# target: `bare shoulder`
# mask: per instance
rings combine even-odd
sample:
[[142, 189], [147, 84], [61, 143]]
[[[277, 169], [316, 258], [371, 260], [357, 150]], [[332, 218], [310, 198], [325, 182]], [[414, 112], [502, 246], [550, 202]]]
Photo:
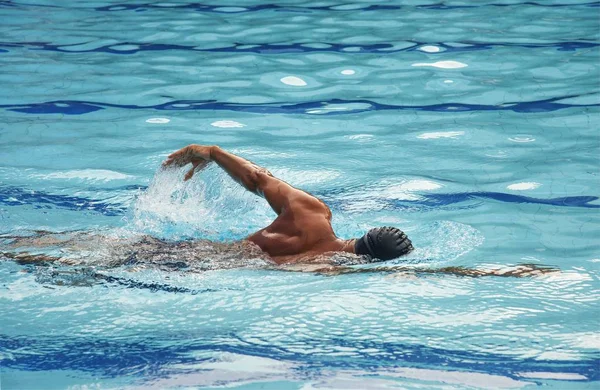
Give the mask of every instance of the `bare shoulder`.
[[301, 190], [297, 190], [299, 191], [289, 198], [289, 207], [288, 212], [294, 215], [294, 219], [309, 221], [308, 226], [312, 226], [313, 229], [321, 225], [329, 227], [332, 216], [332, 213], [329, 207], [320, 199], [312, 195]]
[[331, 212], [328, 206], [324, 202], [313, 195], [303, 190], [299, 189], [280, 179], [275, 177], [266, 169], [262, 169], [257, 173], [259, 180], [259, 194], [265, 197], [274, 209], [279, 213], [287, 209], [295, 213], [303, 213], [307, 212], [312, 214], [321, 213], [328, 218], [331, 218]]

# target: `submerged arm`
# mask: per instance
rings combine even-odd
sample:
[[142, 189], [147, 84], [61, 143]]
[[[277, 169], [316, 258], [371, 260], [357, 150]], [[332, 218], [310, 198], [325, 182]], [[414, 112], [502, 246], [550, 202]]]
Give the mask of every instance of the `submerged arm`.
[[517, 278], [541, 276], [542, 275], [560, 273], [559, 269], [553, 267], [533, 264], [519, 264], [518, 266], [493, 269], [480, 269], [459, 267], [457, 266], [437, 268], [420, 268], [400, 266], [387, 266], [368, 268], [360, 268], [324, 266], [322, 268], [301, 270], [305, 272], [316, 272], [321, 274], [333, 276], [333, 275], [363, 273], [386, 273], [399, 276], [410, 276], [433, 275], [439, 274], [474, 278], [494, 276], [499, 277], [513, 277]]
[[16, 253], [14, 252], [0, 252], [0, 257], [12, 260], [21, 265], [46, 263], [45, 264], [61, 261], [61, 257], [50, 256], [42, 254], [31, 254], [27, 252]]

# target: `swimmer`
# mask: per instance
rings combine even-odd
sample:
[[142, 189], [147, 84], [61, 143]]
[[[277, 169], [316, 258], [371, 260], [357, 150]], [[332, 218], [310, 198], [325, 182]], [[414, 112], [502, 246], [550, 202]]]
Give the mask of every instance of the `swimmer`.
[[342, 239], [337, 237], [331, 225], [332, 212], [325, 203], [311, 194], [296, 188], [275, 177], [267, 170], [247, 160], [228, 152], [217, 146], [189, 145], [171, 154], [163, 164], [164, 168], [173, 167], [180, 167], [193, 164], [183, 180], [190, 180], [194, 174], [213, 162], [217, 164], [237, 182], [254, 194], [264, 197], [278, 216], [270, 225], [247, 237], [246, 240], [256, 245], [277, 264], [289, 264], [306, 262], [320, 257], [329, 253], [344, 252], [361, 256], [366, 256], [373, 260], [385, 261], [403, 256], [411, 252], [413, 248], [411, 241], [400, 229], [393, 227], [380, 227], [371, 229], [363, 237], [352, 239]]
[[192, 165], [183, 180], [188, 180], [211, 163], [216, 163], [236, 181], [249, 191], [264, 198], [278, 215], [270, 225], [249, 236], [244, 241], [233, 243], [220, 243], [203, 240], [171, 242], [148, 236], [135, 237], [124, 240], [117, 240], [113, 237], [105, 237], [86, 232], [55, 233], [40, 231], [31, 237], [0, 236], [0, 241], [8, 240], [6, 247], [19, 248], [59, 248], [61, 256], [23, 252], [0, 252], [0, 256], [24, 264], [38, 264], [59, 263], [67, 265], [77, 265], [101, 263], [110, 267], [122, 265], [136, 266], [153, 265], [165, 270], [183, 270], [194, 272], [241, 267], [266, 268], [300, 272], [313, 272], [329, 275], [369, 272], [394, 272], [397, 276], [439, 274], [449, 274], [466, 277], [498, 276], [511, 277], [525, 277], [557, 272], [555, 268], [524, 264], [515, 267], [486, 270], [457, 267], [431, 268], [394, 267], [359, 269], [347, 266], [385, 261], [406, 255], [415, 249], [406, 234], [396, 227], [380, 227], [371, 229], [360, 238], [342, 239], [336, 236], [331, 224], [332, 213], [325, 203], [309, 193], [296, 188], [275, 177], [267, 170], [251, 162], [215, 146], [190, 145], [171, 154], [163, 164], [164, 169]]

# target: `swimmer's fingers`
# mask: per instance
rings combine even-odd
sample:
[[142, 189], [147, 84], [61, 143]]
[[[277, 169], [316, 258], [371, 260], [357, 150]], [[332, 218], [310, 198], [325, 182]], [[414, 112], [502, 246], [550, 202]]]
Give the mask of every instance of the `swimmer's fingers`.
[[166, 160], [162, 162], [162, 167], [167, 168], [167, 167], [178, 166], [182, 166], [182, 164], [180, 164], [173, 158], [167, 158]]
[[195, 172], [199, 171], [203, 169], [208, 165], [208, 161], [202, 160], [196, 160], [192, 162], [193, 166], [186, 174], [184, 177], [184, 181], [186, 181], [192, 178]]
[[195, 172], [197, 167], [199, 164], [199, 162], [196, 162], [195, 164], [194, 162], [192, 168], [188, 171], [184, 177], [184, 181], [186, 181], [192, 178]]
[[163, 167], [180, 167], [185, 165], [189, 163], [189, 158], [185, 158], [187, 157], [184, 153], [180, 153], [180, 151], [178, 151], [168, 156], [167, 158], [162, 164]]
[[189, 163], [193, 163], [196, 161], [211, 161], [211, 156], [210, 152], [212, 147], [200, 145], [191, 144], [169, 155], [166, 160], [163, 164], [163, 167], [167, 167], [171, 166], [180, 167], [185, 165]]
[[193, 161], [195, 158], [193, 151], [194, 149], [188, 146], [171, 153], [163, 163], [163, 167], [168, 167], [172, 166], [177, 167], [181, 167]]

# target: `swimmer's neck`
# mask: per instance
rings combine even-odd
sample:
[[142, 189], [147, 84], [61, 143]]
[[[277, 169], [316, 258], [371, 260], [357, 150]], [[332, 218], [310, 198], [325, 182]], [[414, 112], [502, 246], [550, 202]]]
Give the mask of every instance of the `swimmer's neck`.
[[[329, 257], [341, 252], [355, 254], [355, 239], [350, 239], [348, 240], [336, 238], [334, 241], [330, 241], [319, 244], [307, 251], [300, 253], [281, 255], [273, 255], [265, 252], [274, 263], [281, 265], [285, 264], [304, 263], [311, 263], [324, 261]], [[247, 241], [255, 245], [252, 241]]]
[[337, 252], [345, 252], [353, 254], [356, 254], [355, 249], [355, 247], [356, 239], [350, 239], [346, 240], [342, 239], [338, 239], [337, 241], [341, 247]]

